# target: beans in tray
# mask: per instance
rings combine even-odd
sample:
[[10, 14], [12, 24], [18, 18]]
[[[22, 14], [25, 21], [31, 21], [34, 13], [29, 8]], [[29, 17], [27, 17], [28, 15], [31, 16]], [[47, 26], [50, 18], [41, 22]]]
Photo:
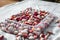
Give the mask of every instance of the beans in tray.
[[39, 10], [39, 11], [31, 8], [27, 8], [27, 9], [23, 11], [18, 14], [14, 15], [11, 16], [10, 20], [14, 20], [18, 22], [19, 22], [30, 25], [37, 25], [40, 21], [46, 17], [46, 15], [50, 14], [49, 13], [44, 11]]
[[[44, 34], [44, 30], [42, 30], [48, 27], [49, 24], [54, 20], [55, 16], [50, 13], [45, 11], [37, 10], [36, 9], [28, 8], [26, 10], [22, 11], [19, 14], [13, 15], [11, 17], [5, 20], [5, 22], [1, 22], [0, 25], [2, 31], [7, 32], [7, 33], [15, 34], [16, 35], [16, 40], [23, 40], [23, 39], [28, 39], [28, 40], [35, 40], [35, 39], [38, 39], [38, 40], [45, 40], [48, 39], [49, 36], [50, 36], [50, 34], [52, 34], [52, 32], [47, 32], [46, 34]], [[24, 38], [22, 39], [22, 38]], [[43, 31], [43, 32], [42, 31]]]

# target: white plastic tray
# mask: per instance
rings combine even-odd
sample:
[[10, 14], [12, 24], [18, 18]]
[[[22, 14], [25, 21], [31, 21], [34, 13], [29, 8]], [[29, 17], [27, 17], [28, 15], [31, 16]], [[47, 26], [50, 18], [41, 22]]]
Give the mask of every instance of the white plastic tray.
[[[39, 1], [40, 0], [36, 1], [36, 0], [30, 0], [30, 1], [22, 1], [22, 2], [13, 3], [14, 4], [6, 5], [6, 6], [0, 8], [0, 22], [4, 21], [6, 19], [9, 18], [11, 15], [19, 13], [22, 10], [26, 9], [27, 7], [31, 7], [37, 9], [45, 10], [50, 12], [57, 16], [60, 17], [60, 3], [52, 3], [52, 2]], [[4, 35], [7, 38], [7, 40], [15, 40], [15, 35], [10, 34], [0, 31], [0, 34]], [[51, 39], [50, 40], [55, 40], [55, 38], [57, 38], [58, 35], [56, 35], [56, 37], [53, 38], [51, 37]], [[53, 29], [52, 28], [50, 30], [54, 31], [55, 32], [58, 30], [54, 31], [56, 28]], [[60, 32], [58, 33], [60, 35], [59, 33], [60, 33]]]

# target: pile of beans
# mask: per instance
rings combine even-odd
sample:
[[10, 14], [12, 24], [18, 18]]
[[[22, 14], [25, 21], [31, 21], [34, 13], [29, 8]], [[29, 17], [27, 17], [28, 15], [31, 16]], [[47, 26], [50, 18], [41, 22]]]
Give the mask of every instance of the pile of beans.
[[[50, 23], [54, 20], [55, 16], [45, 11], [37, 10], [31, 8], [27, 8], [26, 10], [20, 12], [19, 14], [13, 15], [9, 18], [4, 21], [6, 22], [1, 22], [0, 24], [1, 30], [6, 32], [9, 33], [17, 35], [16, 36], [16, 40], [22, 40], [28, 38], [26, 39], [31, 40], [36, 40], [34, 39], [43, 40], [47, 40], [47, 39], [50, 35], [51, 34], [53, 33], [51, 32], [46, 32], [48, 33], [44, 34], [44, 29], [47, 28]], [[22, 38], [23, 38], [24, 39], [22, 39]]]

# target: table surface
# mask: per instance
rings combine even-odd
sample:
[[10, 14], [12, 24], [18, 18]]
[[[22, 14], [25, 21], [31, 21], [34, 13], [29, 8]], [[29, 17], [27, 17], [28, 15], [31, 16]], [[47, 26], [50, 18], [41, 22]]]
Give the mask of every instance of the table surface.
[[13, 3], [18, 2], [18, 0], [0, 0], [0, 7]]
[[[54, 14], [56, 16], [60, 17], [60, 3], [55, 3], [42, 1], [35, 1], [37, 0], [33, 1], [34, 0], [30, 1], [24, 1], [11, 4], [1, 7], [0, 8], [0, 22], [1, 22], [10, 17], [11, 15], [19, 13], [20, 11], [26, 9], [27, 7], [31, 7], [37, 9], [45, 10], [50, 12]], [[10, 34], [0, 31], [0, 34], [4, 35], [7, 39], [8, 40], [15, 40], [15, 35]]]

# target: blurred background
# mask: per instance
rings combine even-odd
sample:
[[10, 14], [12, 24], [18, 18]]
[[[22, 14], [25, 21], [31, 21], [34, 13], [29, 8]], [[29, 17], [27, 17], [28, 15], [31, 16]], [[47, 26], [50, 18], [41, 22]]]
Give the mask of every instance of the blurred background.
[[46, 1], [55, 2], [60, 3], [60, 0], [43, 0]]
[[[20, 1], [24, 1], [22, 0], [0, 0], [0, 7], [1, 7], [8, 4], [14, 3]], [[60, 3], [60, 0], [42, 0], [44, 1], [55, 2]]]
[[19, 1], [23, 1], [21, 0], [0, 0], [0, 7], [1, 7], [8, 4], [14, 3]]

